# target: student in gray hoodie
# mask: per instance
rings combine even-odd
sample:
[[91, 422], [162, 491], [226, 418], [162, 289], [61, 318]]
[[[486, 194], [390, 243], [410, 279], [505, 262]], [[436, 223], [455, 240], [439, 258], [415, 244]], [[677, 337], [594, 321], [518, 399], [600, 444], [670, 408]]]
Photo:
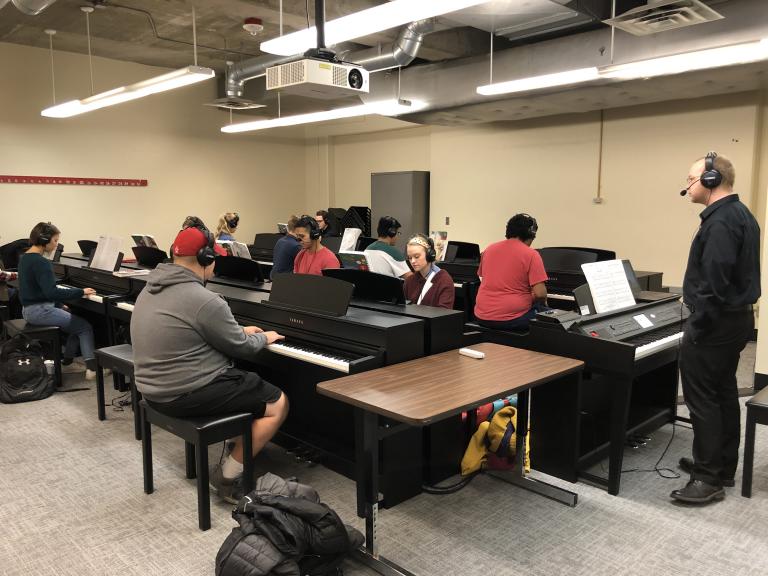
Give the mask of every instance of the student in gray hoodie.
[[[282, 391], [256, 374], [234, 368], [232, 357], [250, 361], [264, 346], [284, 337], [273, 331], [263, 331], [255, 326], [240, 327], [222, 297], [206, 289], [204, 284], [213, 274], [216, 249], [212, 234], [206, 228], [190, 227], [179, 232], [173, 245], [174, 264], [161, 264], [148, 275], [146, 287], [137, 298], [131, 324], [136, 386], [153, 409], [174, 417], [208, 416], [250, 410], [257, 418], [253, 424], [253, 456], [257, 454], [274, 435], [287, 415], [289, 402]], [[231, 452], [212, 474], [211, 482], [221, 497], [235, 504], [242, 495], [243, 447], [238, 436]]]

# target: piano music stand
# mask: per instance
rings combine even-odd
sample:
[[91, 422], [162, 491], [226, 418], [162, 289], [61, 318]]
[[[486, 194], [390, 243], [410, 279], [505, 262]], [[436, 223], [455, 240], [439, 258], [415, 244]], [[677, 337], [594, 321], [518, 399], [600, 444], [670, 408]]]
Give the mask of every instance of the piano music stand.
[[345, 316], [354, 290], [354, 285], [348, 282], [331, 277], [303, 274], [279, 273], [272, 278], [272, 288], [269, 299], [269, 304], [276, 304], [282, 307], [308, 311], [331, 316]]
[[323, 275], [348, 282], [354, 285], [353, 297], [362, 300], [404, 305], [405, 301], [403, 289], [404, 283], [401, 279], [368, 271], [347, 268], [339, 269], [326, 269], [322, 271]]
[[81, 252], [82, 256], [89, 257], [94, 252], [98, 244], [96, 241], [88, 240], [78, 240], [77, 242]]
[[167, 254], [163, 251], [154, 247], [140, 246], [133, 246], [132, 250], [136, 258], [137, 263], [142, 266], [153, 269], [160, 263], [167, 259]]
[[216, 277], [225, 277], [248, 282], [261, 283], [265, 281], [259, 265], [256, 261], [235, 256], [217, 256], [215, 262], [215, 268], [214, 272]]

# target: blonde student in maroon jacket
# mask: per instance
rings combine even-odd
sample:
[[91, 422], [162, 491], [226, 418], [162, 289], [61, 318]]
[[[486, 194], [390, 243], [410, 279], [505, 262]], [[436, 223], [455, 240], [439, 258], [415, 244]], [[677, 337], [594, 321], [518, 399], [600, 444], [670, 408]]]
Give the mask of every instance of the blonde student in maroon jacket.
[[435, 265], [436, 253], [432, 238], [419, 234], [410, 239], [407, 244], [407, 256], [414, 273], [406, 278], [404, 284], [404, 290], [405, 298], [412, 303], [453, 309], [455, 294], [453, 279], [448, 272], [439, 268]]
[[340, 268], [339, 260], [333, 252], [321, 244], [321, 232], [314, 218], [305, 215], [300, 218], [294, 229], [294, 235], [300, 242], [302, 248], [296, 256], [294, 262], [294, 273], [322, 275], [322, 269], [333, 268]]

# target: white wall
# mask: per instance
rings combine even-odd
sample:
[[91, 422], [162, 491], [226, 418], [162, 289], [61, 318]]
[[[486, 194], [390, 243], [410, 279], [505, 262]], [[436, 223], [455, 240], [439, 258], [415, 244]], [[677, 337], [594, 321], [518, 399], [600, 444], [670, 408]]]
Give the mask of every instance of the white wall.
[[[148, 188], [0, 184], [0, 244], [27, 236], [35, 222], [50, 220], [60, 228], [67, 251], [76, 250], [76, 241], [107, 233], [125, 238], [124, 248], [130, 253], [130, 232], [153, 233], [162, 247], [167, 249], [185, 216], [195, 213], [214, 229], [220, 213], [232, 210], [242, 215], [238, 238], [251, 243], [254, 233], [274, 229], [276, 224], [305, 203], [305, 146], [303, 141], [270, 140], [247, 135], [237, 136], [220, 134], [219, 127], [229, 122], [228, 114], [200, 105], [216, 98], [215, 80], [67, 119], [42, 118], [39, 111], [51, 104], [50, 59], [46, 50], [0, 43], [0, 69], [3, 73], [0, 89], [0, 174], [50, 176], [68, 176], [149, 179]], [[55, 53], [57, 102], [89, 96], [88, 58], [77, 54]], [[163, 69], [97, 58], [94, 63], [97, 92], [161, 74]]]
[[[592, 203], [597, 194], [600, 153], [600, 113], [543, 118], [516, 123], [500, 123], [457, 128], [423, 127], [365, 135], [330, 137], [322, 146], [309, 142], [307, 156], [328, 158], [322, 172], [308, 161], [307, 178], [326, 190], [332, 206], [370, 203], [370, 173], [383, 171], [427, 170], [431, 172], [431, 229], [447, 229], [453, 239], [478, 242], [483, 246], [503, 237], [505, 222], [514, 213], [524, 211], [535, 215], [541, 224], [537, 246], [556, 245], [589, 246], [613, 249], [622, 257], [630, 257], [636, 269], [663, 271], [665, 284], [680, 286], [691, 238], [698, 224], [700, 208], [679, 197], [690, 164], [711, 149], [730, 157], [737, 167], [737, 186], [743, 200], [754, 209], [757, 201], [755, 171], [760, 94], [746, 93], [606, 111], [604, 120], [601, 180], [602, 205]], [[323, 205], [326, 195], [316, 202]]]

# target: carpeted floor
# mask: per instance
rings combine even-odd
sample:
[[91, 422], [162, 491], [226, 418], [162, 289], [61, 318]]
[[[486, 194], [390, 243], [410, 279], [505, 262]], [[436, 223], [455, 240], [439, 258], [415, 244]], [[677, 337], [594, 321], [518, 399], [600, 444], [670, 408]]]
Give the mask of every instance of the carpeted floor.
[[[579, 506], [570, 508], [482, 475], [461, 492], [447, 496], [422, 495], [379, 514], [382, 553], [419, 575], [631, 575], [762, 576], [768, 573], [768, 427], [758, 427], [753, 499], [740, 497], [740, 472], [725, 501], [702, 508], [673, 505], [667, 495], [686, 479], [669, 480], [650, 471], [669, 441], [672, 425], [655, 432], [648, 446], [627, 451], [624, 467], [642, 471], [625, 473], [618, 498], [590, 485], [555, 482], [579, 493]], [[134, 440], [131, 410], [120, 412], [108, 407], [106, 423], [97, 421], [94, 388], [68, 375], [67, 387], [88, 386], [89, 390], [58, 394], [38, 403], [0, 406], [0, 574], [8, 576], [91, 575], [213, 575], [216, 551], [234, 525], [227, 505], [212, 498], [212, 529], [201, 533], [197, 528], [195, 483], [184, 478], [183, 442], [155, 428], [154, 435], [155, 494], [143, 494], [140, 443]], [[321, 467], [298, 463], [275, 446], [258, 458], [258, 466], [312, 484], [344, 520], [363, 528], [354, 511], [354, 483]], [[679, 425], [662, 465], [674, 469], [679, 457], [690, 454], [692, 431]], [[373, 573], [350, 562], [345, 565], [345, 575], [360, 575]], [[211, 460], [219, 459], [221, 445], [211, 448]], [[751, 386], [751, 368], [743, 371]]]

